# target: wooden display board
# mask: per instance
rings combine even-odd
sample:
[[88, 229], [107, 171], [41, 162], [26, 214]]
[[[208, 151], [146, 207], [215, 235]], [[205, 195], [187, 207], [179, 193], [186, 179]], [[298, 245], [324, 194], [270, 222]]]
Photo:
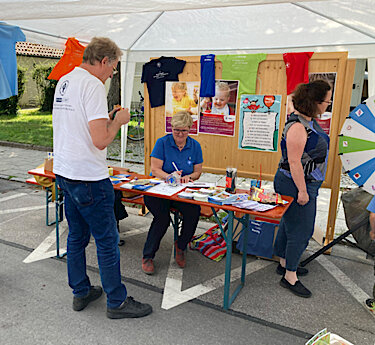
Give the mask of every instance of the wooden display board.
[[[338, 156], [338, 136], [345, 118], [349, 114], [351, 94], [355, 65], [355, 60], [347, 60], [347, 52], [334, 52], [330, 53], [314, 53], [309, 62], [309, 73], [336, 73], [336, 77], [333, 109], [330, 132], [331, 143], [329, 155], [327, 175], [323, 187], [332, 189], [329, 215], [326, 234], [326, 242], [333, 238], [341, 170], [341, 162]], [[255, 178], [259, 178], [260, 166], [262, 173], [262, 179], [273, 180], [281, 155], [280, 146], [277, 152], [243, 150], [238, 148], [239, 120], [239, 99], [237, 103], [235, 137], [229, 137], [205, 134], [191, 136], [201, 143], [203, 154], [203, 171], [212, 173], [225, 174], [227, 166], [237, 167], [238, 176]], [[287, 96], [286, 91], [287, 82], [285, 65], [282, 54], [268, 54], [266, 59], [259, 64], [257, 78], [256, 95], [282, 95], [280, 118], [279, 143], [285, 122]], [[144, 143], [145, 165], [145, 174], [150, 174], [150, 154], [157, 139], [165, 135], [165, 106], [151, 109], [146, 84], [145, 86], [145, 139]], [[179, 81], [200, 81], [200, 56], [177, 57], [187, 62], [183, 72], [179, 76]], [[216, 59], [215, 67], [216, 79], [221, 79], [222, 73], [222, 63]]]

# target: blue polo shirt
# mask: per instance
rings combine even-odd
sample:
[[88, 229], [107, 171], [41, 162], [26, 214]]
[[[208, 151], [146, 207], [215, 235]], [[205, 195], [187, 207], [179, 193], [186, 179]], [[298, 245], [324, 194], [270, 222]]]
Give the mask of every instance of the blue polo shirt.
[[375, 195], [370, 202], [367, 208], [367, 210], [373, 213], [375, 213]]
[[171, 162], [174, 162], [179, 170], [182, 170], [182, 176], [188, 175], [194, 172], [194, 165], [203, 163], [202, 150], [199, 142], [192, 138], [188, 136], [186, 144], [184, 148], [180, 151], [174, 141], [172, 134], [168, 134], [163, 137], [159, 138], [156, 143], [150, 156], [159, 159], [163, 161], [162, 170], [170, 174], [175, 170]]

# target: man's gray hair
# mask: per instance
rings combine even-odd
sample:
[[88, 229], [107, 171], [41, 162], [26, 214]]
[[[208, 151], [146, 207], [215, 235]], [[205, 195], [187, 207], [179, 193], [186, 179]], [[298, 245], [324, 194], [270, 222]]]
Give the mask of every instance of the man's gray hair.
[[87, 46], [84, 51], [83, 58], [83, 62], [93, 65], [97, 62], [95, 61], [101, 62], [104, 57], [108, 57], [109, 61], [115, 61], [121, 57], [122, 52], [115, 42], [108, 38], [104, 37], [94, 37]]

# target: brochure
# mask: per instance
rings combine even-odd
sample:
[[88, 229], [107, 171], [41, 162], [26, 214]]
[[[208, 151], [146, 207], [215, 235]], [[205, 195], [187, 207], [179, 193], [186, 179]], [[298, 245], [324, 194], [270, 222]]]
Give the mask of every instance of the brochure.
[[193, 196], [196, 191], [197, 190], [187, 188], [186, 190], [179, 193], [178, 196], [178, 197], [192, 200], [194, 198]]
[[237, 195], [235, 194], [231, 194], [224, 191], [214, 196], [209, 196], [208, 199], [209, 202], [220, 205], [230, 204], [237, 200]]

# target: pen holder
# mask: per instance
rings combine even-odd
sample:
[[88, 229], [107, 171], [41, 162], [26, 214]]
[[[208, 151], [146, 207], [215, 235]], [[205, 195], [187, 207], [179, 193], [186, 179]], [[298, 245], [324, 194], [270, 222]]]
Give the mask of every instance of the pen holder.
[[180, 175], [176, 172], [174, 172], [172, 173], [166, 177], [166, 183], [172, 185], [172, 186], [176, 186], [180, 185]]

